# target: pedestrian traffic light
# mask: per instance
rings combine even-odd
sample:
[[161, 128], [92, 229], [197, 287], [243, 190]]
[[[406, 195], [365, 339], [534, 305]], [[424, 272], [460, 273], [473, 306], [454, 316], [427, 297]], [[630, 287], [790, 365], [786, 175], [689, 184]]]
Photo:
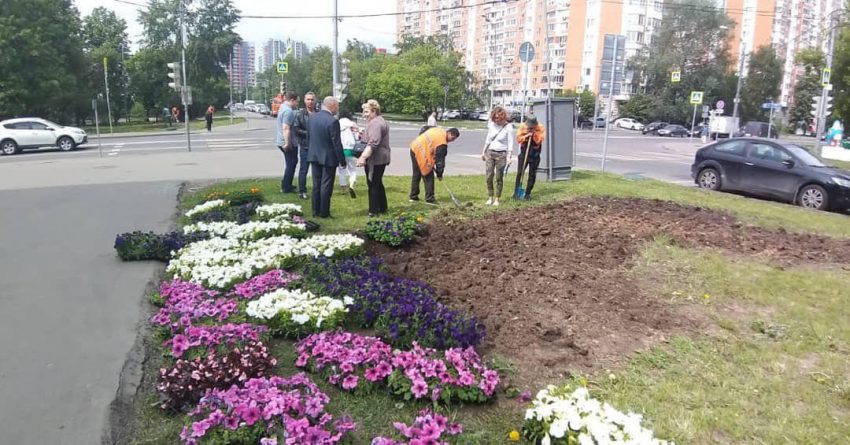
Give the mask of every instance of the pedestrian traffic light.
[[168, 86], [176, 91], [180, 91], [182, 85], [181, 78], [181, 64], [178, 62], [174, 62], [172, 63], [168, 63], [167, 66], [170, 71], [168, 73], [168, 77], [173, 81], [168, 83]]
[[832, 97], [827, 94], [823, 109], [821, 109], [821, 96], [815, 96], [811, 99], [813, 100], [812, 106], [811, 115], [817, 118], [829, 115], [832, 105]]

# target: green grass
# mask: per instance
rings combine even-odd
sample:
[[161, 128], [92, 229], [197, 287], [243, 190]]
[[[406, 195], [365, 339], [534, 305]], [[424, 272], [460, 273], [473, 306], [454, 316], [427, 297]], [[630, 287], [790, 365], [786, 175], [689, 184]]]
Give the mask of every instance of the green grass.
[[[561, 182], [538, 181], [533, 194], [534, 200], [529, 203], [504, 199], [500, 208], [485, 207], [486, 191], [483, 176], [446, 176], [443, 181], [465, 205], [460, 211], [454, 208], [442, 183], [436, 184], [438, 207], [417, 203], [409, 203], [407, 199], [410, 179], [404, 176], [385, 177], [390, 212], [416, 211], [437, 213], [445, 217], [459, 218], [478, 217], [496, 211], [502, 211], [585, 196], [606, 196], [633, 197], [668, 200], [687, 204], [728, 211], [745, 223], [772, 228], [783, 228], [790, 231], [819, 233], [833, 236], [850, 237], [850, 219], [844, 215], [808, 210], [786, 204], [758, 200], [725, 193], [710, 192], [691, 187], [678, 186], [652, 180], [630, 181], [620, 176], [579, 171], [573, 173], [573, 180]], [[358, 199], [352, 199], [338, 188], [333, 195], [331, 206], [332, 219], [320, 221], [324, 231], [335, 232], [360, 230], [366, 225], [368, 209], [365, 180], [357, 183]], [[303, 205], [306, 216], [310, 214], [310, 201], [298, 199], [297, 195], [282, 195], [279, 191], [279, 179], [249, 179], [212, 185], [186, 196], [181, 205], [185, 210], [199, 203], [209, 192], [241, 190], [256, 186], [262, 190], [266, 199], [273, 202], [291, 202]], [[504, 195], [512, 194], [514, 174], [508, 174]]]
[[828, 159], [826, 163], [845, 170], [850, 170], [850, 162], [845, 161], [835, 160]]
[[806, 268], [782, 269], [751, 261], [733, 261], [718, 254], [677, 248], [658, 242], [648, 247], [638, 259], [635, 274], [657, 282], [653, 288], [665, 298], [680, 304], [701, 306], [714, 318], [717, 332], [697, 338], [676, 337], [667, 344], [635, 355], [625, 368], [615, 373], [615, 378], [600, 377], [593, 387], [596, 394], [620, 407], [644, 413], [659, 436], [690, 444], [727, 443], [765, 444], [846, 444], [850, 436], [850, 334], [848, 296], [850, 273]]
[[[164, 123], [160, 122], [155, 123], [151, 122], [134, 122], [129, 124], [123, 123], [117, 124], [113, 124], [113, 133], [147, 132], [185, 131], [185, 124], [181, 123], [174, 124], [170, 126]], [[231, 125], [229, 115], [225, 113], [217, 113], [214, 120], [213, 129], [217, 127]], [[206, 128], [206, 122], [203, 119], [199, 120], [190, 120], [190, 129], [195, 130], [201, 130]], [[81, 128], [91, 135], [96, 133], [96, 126], [85, 126]], [[234, 115], [233, 124], [245, 124], [245, 118]], [[101, 135], [109, 134], [109, 124], [99, 126]]]

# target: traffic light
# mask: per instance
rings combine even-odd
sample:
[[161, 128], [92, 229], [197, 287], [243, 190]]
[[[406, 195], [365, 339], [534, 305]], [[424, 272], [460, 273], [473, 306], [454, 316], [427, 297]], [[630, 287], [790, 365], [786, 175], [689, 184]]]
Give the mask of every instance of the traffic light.
[[168, 86], [176, 91], [180, 91], [182, 86], [181, 75], [181, 64], [178, 62], [174, 62], [172, 63], [168, 63], [167, 66], [170, 71], [168, 73], [168, 77], [173, 81], [168, 83]]
[[828, 116], [830, 113], [832, 105], [832, 97], [827, 94], [825, 103], [823, 109], [821, 109], [821, 96], [815, 96], [811, 99], [813, 100], [812, 106], [811, 115], [817, 118], [824, 116]]

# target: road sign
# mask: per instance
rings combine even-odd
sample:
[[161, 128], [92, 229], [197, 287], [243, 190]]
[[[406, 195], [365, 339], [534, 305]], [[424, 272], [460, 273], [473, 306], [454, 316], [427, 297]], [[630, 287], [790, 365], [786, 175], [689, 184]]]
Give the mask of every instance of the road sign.
[[676, 83], [680, 82], [681, 78], [681, 71], [677, 70], [671, 72], [671, 81], [672, 83]]
[[447, 84], [443, 86], [443, 89], [444, 93], [448, 93], [449, 89], [450, 89], [449, 84], [448, 86]]
[[284, 74], [288, 73], [288, 62], [278, 62], [277, 65], [277, 72], [280, 74]]
[[822, 74], [822, 86], [826, 86], [830, 84], [831, 70], [830, 68], [824, 68]]
[[692, 91], [690, 94], [690, 104], [695, 105], [701, 105], [703, 102], [703, 98], [704, 92], [702, 91]]
[[519, 56], [521, 61], [525, 63], [531, 62], [534, 58], [535, 54], [534, 46], [531, 42], [525, 41], [527, 42], [522, 43], [519, 52]]
[[773, 109], [781, 109], [782, 105], [778, 103], [768, 102], [761, 104], [761, 108], [770, 110]]

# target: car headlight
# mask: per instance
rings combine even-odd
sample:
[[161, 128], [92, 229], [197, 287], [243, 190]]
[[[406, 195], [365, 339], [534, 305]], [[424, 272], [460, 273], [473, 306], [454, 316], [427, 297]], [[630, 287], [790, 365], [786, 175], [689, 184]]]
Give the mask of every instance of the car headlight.
[[850, 180], [838, 177], [832, 177], [832, 181], [841, 187], [850, 188]]

